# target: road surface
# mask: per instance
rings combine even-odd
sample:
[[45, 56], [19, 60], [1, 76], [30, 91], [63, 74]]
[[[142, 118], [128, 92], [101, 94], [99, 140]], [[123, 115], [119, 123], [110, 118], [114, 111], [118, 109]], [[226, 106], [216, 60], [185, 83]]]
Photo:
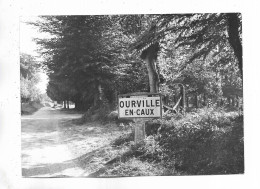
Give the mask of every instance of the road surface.
[[82, 115], [71, 111], [67, 111], [48, 107], [44, 107], [32, 115], [22, 116], [21, 140], [22, 144], [22, 177], [85, 177], [102, 167], [105, 162], [112, 158], [113, 154], [110, 154], [111, 146], [109, 145], [111, 141], [122, 132], [118, 127], [109, 125], [102, 125], [98, 123], [92, 123], [80, 124], [76, 122]]

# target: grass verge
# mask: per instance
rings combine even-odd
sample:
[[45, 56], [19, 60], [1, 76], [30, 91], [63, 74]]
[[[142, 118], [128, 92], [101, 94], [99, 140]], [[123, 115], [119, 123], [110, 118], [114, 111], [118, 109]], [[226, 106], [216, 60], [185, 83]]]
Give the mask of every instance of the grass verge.
[[236, 112], [228, 111], [222, 108], [204, 108], [189, 113], [184, 116], [180, 115], [174, 115], [170, 118], [157, 120], [161, 124], [156, 134], [148, 136], [143, 142], [137, 145], [133, 145], [133, 134], [123, 135], [116, 139], [112, 144], [118, 147], [129, 148], [112, 162], [113, 166], [111, 166], [99, 175], [102, 176], [137, 176], [160, 175], [202, 175], [235, 174], [240, 174], [244, 173], [244, 162], [243, 117]]

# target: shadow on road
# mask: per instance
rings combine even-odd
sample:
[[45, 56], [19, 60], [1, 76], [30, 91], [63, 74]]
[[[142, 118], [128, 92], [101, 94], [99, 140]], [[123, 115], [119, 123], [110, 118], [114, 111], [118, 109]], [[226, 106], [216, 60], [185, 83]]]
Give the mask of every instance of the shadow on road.
[[40, 175], [45, 175], [47, 174], [51, 176], [51, 175], [56, 173], [61, 172], [66, 169], [73, 168], [75, 165], [72, 161], [70, 162], [58, 163], [42, 165], [40, 166], [36, 166], [32, 168], [22, 168], [22, 176], [25, 177], [36, 177]]
[[124, 131], [114, 123], [102, 124], [98, 122], [90, 122], [81, 124], [77, 124], [82, 114], [76, 112], [43, 107], [33, 115], [29, 116], [22, 116], [22, 157], [22, 177], [86, 177], [91, 173], [95, 172], [103, 167], [105, 163], [116, 156], [118, 152], [109, 143], [123, 133], [128, 131]]
[[[31, 168], [22, 168], [22, 176], [25, 177], [57, 177], [64, 176], [63, 171], [65, 171], [72, 168], [80, 168], [85, 171], [83, 172], [85, 173], [81, 172], [81, 175], [72, 175], [71, 177], [78, 177], [82, 176], [83, 177], [87, 177], [89, 173], [99, 170], [109, 159], [110, 158], [106, 158], [107, 156], [106, 146], [103, 146], [83, 155], [77, 158], [62, 162], [63, 163], [43, 164], [38, 164], [38, 165]], [[70, 177], [70, 176], [67, 175], [67, 177]], [[101, 157], [99, 158], [96, 157]]]

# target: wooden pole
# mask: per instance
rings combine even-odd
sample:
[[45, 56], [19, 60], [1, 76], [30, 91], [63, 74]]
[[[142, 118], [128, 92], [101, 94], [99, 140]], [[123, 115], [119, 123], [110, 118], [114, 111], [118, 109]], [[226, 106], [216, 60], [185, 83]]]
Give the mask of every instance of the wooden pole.
[[135, 133], [134, 137], [135, 135], [134, 140], [135, 144], [137, 144], [141, 142], [145, 139], [146, 134], [145, 133], [145, 121], [147, 121], [147, 119], [141, 118], [136, 118], [134, 119], [135, 125]]
[[186, 108], [185, 105], [186, 105], [185, 102], [186, 98], [185, 97], [185, 88], [183, 84], [181, 84], [182, 86], [182, 97], [183, 101], [182, 105], [182, 109], [183, 113], [182, 111], [183, 115], [185, 115]]

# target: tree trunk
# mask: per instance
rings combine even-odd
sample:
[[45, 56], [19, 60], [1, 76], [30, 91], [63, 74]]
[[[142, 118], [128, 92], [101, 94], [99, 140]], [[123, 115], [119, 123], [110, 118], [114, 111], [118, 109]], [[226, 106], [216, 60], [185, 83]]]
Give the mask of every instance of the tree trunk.
[[195, 97], [195, 106], [197, 109], [199, 104], [198, 103], [198, 94], [196, 92]]
[[169, 104], [169, 97], [167, 96], [163, 96], [162, 99], [163, 103], [167, 105]]
[[206, 106], [207, 104], [207, 97], [205, 93], [204, 92], [203, 99], [203, 106]]
[[66, 108], [66, 101], [63, 101], [64, 107], [65, 110]]
[[103, 99], [103, 91], [102, 87], [100, 83], [98, 83], [98, 96], [99, 96], [98, 98], [101, 102]]
[[232, 47], [234, 51], [234, 53], [238, 61], [238, 66], [241, 73], [242, 79], [243, 77], [243, 68], [242, 63], [243, 65], [242, 58], [242, 45], [240, 39], [239, 29], [241, 26], [241, 32], [242, 30], [242, 24], [240, 24], [239, 14], [237, 13], [229, 13], [227, 14], [228, 28], [228, 38], [229, 42]]
[[[173, 96], [173, 100], [174, 106], [175, 106], [178, 100], [178, 96], [176, 94], [174, 95]], [[176, 109], [177, 113], [179, 110], [179, 106], [177, 106]]]
[[228, 106], [231, 106], [231, 99], [232, 98], [228, 97]]
[[93, 103], [94, 107], [97, 106], [97, 105], [98, 98], [95, 94]]
[[75, 105], [75, 109], [78, 110], [79, 110], [79, 102], [78, 101], [74, 101]]
[[177, 102], [177, 100], [176, 95], [173, 95], [173, 101], [175, 105]]
[[67, 109], [69, 109], [69, 101], [67, 101]]
[[155, 63], [157, 56], [157, 55], [159, 48], [159, 43], [155, 43], [157, 44], [152, 44], [152, 45], [142, 52], [141, 58], [145, 61], [147, 68], [149, 80], [150, 92], [153, 93], [157, 93], [159, 89], [159, 77], [156, 68]]
[[236, 97], [236, 107], [239, 107], [239, 98], [237, 94]]
[[185, 89], [183, 85], [179, 85], [179, 86], [181, 90], [180, 89], [181, 100], [180, 104], [182, 113], [184, 114], [185, 112]]
[[200, 108], [202, 106], [201, 101], [201, 95], [198, 95], [198, 108]]
[[223, 98], [221, 98], [220, 102], [220, 106], [223, 106], [224, 104]]
[[148, 56], [145, 60], [147, 67], [149, 80], [150, 92], [153, 93], [157, 93], [158, 91], [159, 84], [158, 75], [156, 71], [155, 72], [154, 60], [149, 58]]
[[118, 104], [118, 91], [116, 89], [114, 93], [115, 97], [114, 96], [115, 100], [115, 103], [112, 104], [115, 104], [116, 107]]
[[235, 107], [236, 106], [236, 102], [235, 97], [232, 97], [232, 106]]

